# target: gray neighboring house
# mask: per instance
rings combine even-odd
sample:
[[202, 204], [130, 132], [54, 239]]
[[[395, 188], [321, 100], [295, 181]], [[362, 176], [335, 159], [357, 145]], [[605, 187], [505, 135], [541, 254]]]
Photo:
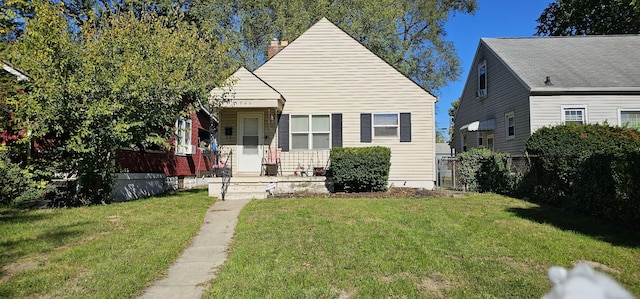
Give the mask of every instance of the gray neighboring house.
[[454, 120], [455, 132], [451, 143], [458, 153], [477, 147], [485, 147], [493, 150], [518, 155], [525, 151], [525, 142], [537, 128], [567, 123], [603, 123], [640, 128], [640, 35], [618, 35], [612, 36], [556, 37], [512, 38], [484, 38], [480, 40], [461, 98], [460, 104]]

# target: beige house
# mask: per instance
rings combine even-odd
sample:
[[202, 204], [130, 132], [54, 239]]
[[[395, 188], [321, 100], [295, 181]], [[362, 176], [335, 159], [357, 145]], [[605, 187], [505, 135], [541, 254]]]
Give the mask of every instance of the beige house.
[[213, 96], [221, 96], [224, 92], [231, 101], [220, 109], [218, 141], [225, 157], [231, 152], [230, 161], [234, 178], [270, 174], [264, 167], [265, 162], [279, 157], [278, 177], [284, 177], [319, 174], [328, 164], [330, 150], [334, 147], [386, 146], [392, 149], [389, 185], [433, 189], [435, 178], [435, 97], [401, 73], [329, 21], [323, 18], [291, 43], [273, 41], [269, 51], [269, 60], [253, 72], [241, 67], [230, 79], [231, 88], [211, 91]]

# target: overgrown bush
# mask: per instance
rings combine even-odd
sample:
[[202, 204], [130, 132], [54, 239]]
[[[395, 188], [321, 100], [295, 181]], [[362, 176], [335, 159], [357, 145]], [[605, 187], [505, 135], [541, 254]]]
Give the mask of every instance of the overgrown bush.
[[504, 194], [510, 193], [513, 189], [515, 177], [510, 171], [511, 165], [509, 155], [505, 153], [493, 152], [487, 149], [481, 148], [474, 148], [458, 155], [460, 163], [459, 175], [461, 183], [465, 186], [467, 191], [480, 192], [494, 192]]
[[18, 163], [11, 160], [8, 149], [4, 146], [0, 146], [0, 203], [17, 205], [41, 199], [45, 195], [46, 187], [46, 182], [38, 180], [32, 169], [27, 168]]
[[526, 143], [527, 153], [538, 156], [533, 161], [529, 177], [530, 197], [536, 201], [557, 205], [618, 222], [631, 223], [640, 221], [640, 172], [637, 168], [640, 164], [640, 134], [633, 129], [596, 124], [580, 125], [569, 124], [536, 130]]
[[386, 147], [374, 146], [376, 147], [348, 148], [333, 148], [330, 155], [331, 171], [331, 176], [335, 184], [336, 191], [343, 190], [347, 192], [362, 192], [383, 191], [387, 191], [387, 182], [389, 177], [391, 150]]

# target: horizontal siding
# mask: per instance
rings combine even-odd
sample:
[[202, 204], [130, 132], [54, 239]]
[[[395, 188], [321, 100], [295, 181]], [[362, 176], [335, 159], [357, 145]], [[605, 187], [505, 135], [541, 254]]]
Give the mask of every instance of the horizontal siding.
[[[257, 75], [283, 95], [286, 101], [283, 113], [292, 114], [320, 114], [343, 113], [343, 146], [352, 147], [378, 145], [391, 147], [392, 151], [391, 181], [435, 181], [435, 127], [434, 112], [435, 98], [325, 19], [315, 25], [269, 61], [255, 71]], [[375, 140], [371, 143], [360, 143], [360, 113], [386, 113], [410, 112], [412, 121], [412, 142], [402, 143], [398, 140]]]
[[606, 122], [612, 125], [619, 125], [619, 110], [640, 110], [640, 95], [572, 95], [565, 95], [563, 96], [533, 96], [531, 100], [531, 109], [533, 117], [532, 122], [532, 131], [544, 126], [550, 126], [562, 124], [562, 117], [563, 113], [562, 106], [579, 105], [587, 105], [587, 121], [590, 123], [602, 123]]
[[[494, 150], [516, 154], [521, 154], [524, 149], [524, 143], [530, 135], [529, 108], [528, 98], [529, 91], [502, 63], [498, 58], [481, 43], [469, 72], [469, 76], [461, 97], [461, 102], [455, 120], [455, 133], [453, 142], [456, 152], [462, 152], [462, 139], [460, 131], [461, 127], [472, 122], [495, 119], [496, 127], [494, 134]], [[487, 97], [483, 99], [476, 98], [477, 84], [477, 66], [486, 59], [487, 64]], [[507, 140], [506, 135], [505, 115], [513, 111], [515, 122], [515, 139]], [[469, 132], [468, 137], [468, 148], [478, 147], [478, 132]]]
[[[267, 139], [261, 139], [261, 144], [263, 147], [263, 155], [267, 153], [269, 147], [275, 149], [277, 143], [276, 136], [277, 120], [275, 112], [273, 108], [267, 109], [240, 109], [229, 108], [220, 110], [219, 117], [220, 124], [219, 126], [218, 141], [224, 156], [231, 150], [234, 152], [232, 159], [234, 174], [238, 163], [237, 159], [238, 155], [234, 154], [238, 152], [237, 146], [238, 132], [237, 122], [238, 120], [238, 113], [262, 113], [264, 121], [263, 124], [263, 131]], [[225, 127], [232, 127], [232, 135], [228, 136], [225, 135]], [[270, 115], [274, 115], [274, 119], [272, 121]]]
[[223, 92], [227, 92], [227, 96], [232, 100], [236, 99], [239, 100], [271, 100], [280, 98], [280, 94], [247, 70], [242, 67], [235, 72], [227, 81], [228, 86], [221, 88], [217, 88], [211, 91], [211, 96], [220, 96]]

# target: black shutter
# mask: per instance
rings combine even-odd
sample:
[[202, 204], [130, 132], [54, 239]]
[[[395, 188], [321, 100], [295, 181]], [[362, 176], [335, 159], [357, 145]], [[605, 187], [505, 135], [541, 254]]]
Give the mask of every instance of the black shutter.
[[281, 148], [283, 152], [288, 152], [289, 150], [289, 114], [281, 114], [278, 125], [278, 148]]
[[372, 123], [371, 125], [372, 118], [371, 120], [372, 115], [363, 113], [364, 114], [360, 114], [360, 142], [365, 143], [370, 143], [372, 140]]
[[400, 142], [411, 142], [411, 113], [400, 113]]
[[342, 147], [343, 145], [342, 130], [342, 114], [340, 113], [336, 113], [331, 115], [332, 121], [332, 130], [331, 128], [332, 147]]

